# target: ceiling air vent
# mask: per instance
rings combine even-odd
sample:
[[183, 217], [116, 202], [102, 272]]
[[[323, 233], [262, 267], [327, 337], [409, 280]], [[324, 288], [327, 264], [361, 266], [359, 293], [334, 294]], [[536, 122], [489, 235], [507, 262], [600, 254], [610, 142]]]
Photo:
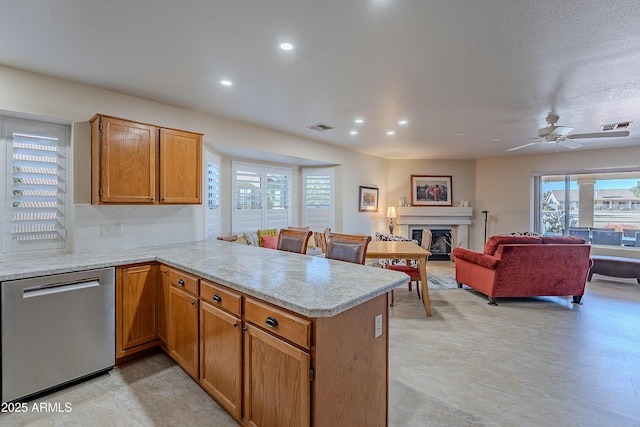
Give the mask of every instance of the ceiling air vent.
[[629, 122], [622, 122], [610, 124], [603, 125], [602, 127], [602, 131], [609, 131], [628, 128], [632, 123], [632, 122], [627, 121]]
[[334, 127], [326, 124], [325, 124], [320, 123], [316, 124], [308, 126], [308, 128], [316, 131], [323, 132], [328, 131], [334, 129]]

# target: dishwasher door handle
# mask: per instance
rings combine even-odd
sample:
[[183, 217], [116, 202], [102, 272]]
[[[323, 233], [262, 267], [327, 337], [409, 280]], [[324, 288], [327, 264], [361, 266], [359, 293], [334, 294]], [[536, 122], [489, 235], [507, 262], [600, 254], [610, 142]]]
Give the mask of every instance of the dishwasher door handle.
[[42, 296], [73, 291], [100, 286], [100, 283], [96, 280], [76, 283], [52, 284], [34, 288], [28, 288], [23, 290], [23, 299]]

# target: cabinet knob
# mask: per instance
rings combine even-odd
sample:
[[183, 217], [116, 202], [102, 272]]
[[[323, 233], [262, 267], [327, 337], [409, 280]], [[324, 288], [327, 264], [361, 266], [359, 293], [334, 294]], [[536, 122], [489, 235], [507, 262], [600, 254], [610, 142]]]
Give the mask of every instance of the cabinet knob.
[[222, 298], [217, 294], [215, 294], [212, 298], [213, 301], [216, 302], [220, 303], [222, 300]]
[[273, 328], [278, 326], [278, 320], [270, 316], [268, 318], [267, 316], [266, 323], [267, 325]]
[[233, 326], [235, 328], [239, 327], [238, 326], [238, 323], [234, 323]]
[[179, 279], [178, 282], [178, 283], [180, 286], [184, 286], [185, 285], [185, 281], [183, 279]]
[[192, 301], [191, 304], [193, 307], [195, 305], [195, 301]]

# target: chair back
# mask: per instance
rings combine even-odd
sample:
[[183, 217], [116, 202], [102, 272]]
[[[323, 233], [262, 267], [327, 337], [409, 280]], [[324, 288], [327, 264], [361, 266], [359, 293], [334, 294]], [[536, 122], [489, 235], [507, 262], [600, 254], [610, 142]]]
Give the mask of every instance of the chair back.
[[371, 236], [342, 234], [336, 233], [331, 233], [328, 237], [326, 258], [360, 264], [364, 264], [366, 259], [366, 254], [368, 245], [371, 240]]
[[421, 247], [429, 252], [431, 248], [432, 238], [432, 231], [429, 229], [423, 229], [422, 232], [421, 243]]
[[281, 229], [279, 235], [276, 249], [285, 251], [303, 254], [306, 254], [309, 239], [313, 232], [308, 231], [289, 229]]

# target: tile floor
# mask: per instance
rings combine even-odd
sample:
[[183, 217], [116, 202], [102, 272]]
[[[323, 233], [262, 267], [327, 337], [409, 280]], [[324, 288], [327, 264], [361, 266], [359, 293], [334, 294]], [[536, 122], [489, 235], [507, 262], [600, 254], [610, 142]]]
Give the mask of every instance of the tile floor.
[[[390, 332], [389, 425], [393, 427], [454, 426], [640, 426], [640, 285], [629, 279], [607, 279], [596, 275], [589, 285], [581, 306], [574, 306], [569, 299], [560, 297], [501, 299], [498, 307], [486, 305], [486, 298], [470, 289], [436, 290], [430, 292], [434, 316], [428, 320], [414, 293], [401, 288], [396, 291], [396, 305], [390, 310]], [[164, 354], [157, 354], [121, 367], [106, 375], [43, 398], [35, 403], [71, 403], [71, 412], [33, 412], [31, 401], [28, 413], [0, 414], [0, 426], [233, 426], [237, 425], [191, 379]]]

